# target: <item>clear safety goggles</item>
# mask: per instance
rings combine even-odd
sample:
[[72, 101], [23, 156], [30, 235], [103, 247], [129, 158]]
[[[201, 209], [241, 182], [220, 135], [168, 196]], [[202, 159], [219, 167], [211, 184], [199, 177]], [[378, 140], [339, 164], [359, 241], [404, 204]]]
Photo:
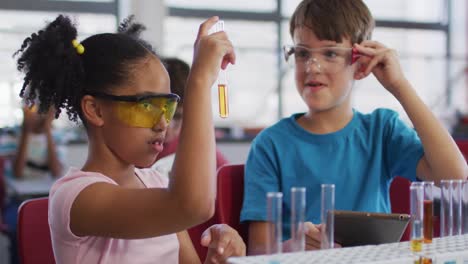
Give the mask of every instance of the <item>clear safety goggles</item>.
[[284, 57], [288, 65], [295, 68], [300, 71], [309, 71], [313, 64], [319, 72], [333, 74], [341, 71], [349, 65], [353, 64], [360, 56], [354, 49], [343, 47], [330, 47], [316, 48], [314, 49], [301, 46], [296, 46], [288, 45], [283, 47]]

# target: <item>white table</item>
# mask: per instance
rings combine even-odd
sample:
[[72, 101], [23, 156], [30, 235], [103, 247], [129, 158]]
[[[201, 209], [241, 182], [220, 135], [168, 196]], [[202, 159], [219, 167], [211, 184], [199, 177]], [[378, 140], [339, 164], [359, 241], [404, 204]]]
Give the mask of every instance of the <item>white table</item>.
[[403, 242], [370, 246], [351, 247], [338, 249], [323, 250], [280, 254], [267, 256], [267, 255], [248, 257], [229, 258], [228, 263], [235, 264], [292, 264], [311, 263], [318, 264], [359, 263], [402, 264], [404, 263], [413, 264], [422, 257], [428, 258], [432, 259], [433, 264], [468, 264], [468, 233], [467, 235], [438, 238], [434, 239], [432, 244], [423, 244], [423, 252], [411, 253], [409, 242]]

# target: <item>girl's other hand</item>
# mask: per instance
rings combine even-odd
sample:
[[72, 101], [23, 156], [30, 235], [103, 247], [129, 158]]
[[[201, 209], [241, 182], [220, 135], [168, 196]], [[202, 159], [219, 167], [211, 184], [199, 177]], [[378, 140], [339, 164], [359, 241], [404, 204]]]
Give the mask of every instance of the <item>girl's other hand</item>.
[[208, 31], [218, 22], [219, 18], [215, 16], [210, 18], [201, 24], [198, 33], [194, 46], [194, 55], [192, 69], [190, 76], [191, 80], [195, 78], [200, 81], [207, 81], [206, 85], [210, 87], [215, 81], [220, 69], [225, 69], [229, 63], [234, 64], [236, 58], [233, 46], [227, 35], [224, 31], [208, 34]]
[[229, 226], [225, 224], [218, 224], [210, 227], [204, 231], [201, 237], [201, 244], [206, 247], [208, 247], [208, 253], [206, 258], [205, 263], [225, 263], [228, 258], [234, 256], [246, 256], [246, 246], [244, 242], [236, 230]]

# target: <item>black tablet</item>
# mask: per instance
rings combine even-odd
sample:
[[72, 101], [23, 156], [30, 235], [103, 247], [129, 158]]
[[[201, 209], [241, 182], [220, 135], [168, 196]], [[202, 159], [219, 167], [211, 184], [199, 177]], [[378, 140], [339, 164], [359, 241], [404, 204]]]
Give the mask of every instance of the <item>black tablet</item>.
[[387, 243], [399, 242], [406, 228], [410, 219], [410, 215], [406, 214], [396, 214], [374, 213], [349, 211], [333, 210], [334, 218], [334, 230], [335, 242], [338, 243], [344, 247], [367, 245], [373, 245]]

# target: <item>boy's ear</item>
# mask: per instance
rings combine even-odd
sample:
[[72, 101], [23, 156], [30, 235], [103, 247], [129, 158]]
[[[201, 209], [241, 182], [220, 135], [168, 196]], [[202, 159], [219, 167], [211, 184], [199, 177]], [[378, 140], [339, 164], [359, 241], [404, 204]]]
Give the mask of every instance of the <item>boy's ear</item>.
[[361, 73], [363, 73], [365, 69], [365, 65], [364, 65], [358, 61], [354, 63], [353, 68], [354, 66], [354, 71], [353, 76], [354, 80], [360, 80], [364, 78], [366, 76], [362, 76]]
[[89, 95], [86, 95], [82, 98], [81, 103], [81, 107], [83, 114], [83, 115], [87, 122], [93, 125], [97, 126], [101, 126], [105, 123], [102, 117], [102, 109], [98, 101], [93, 97]]

